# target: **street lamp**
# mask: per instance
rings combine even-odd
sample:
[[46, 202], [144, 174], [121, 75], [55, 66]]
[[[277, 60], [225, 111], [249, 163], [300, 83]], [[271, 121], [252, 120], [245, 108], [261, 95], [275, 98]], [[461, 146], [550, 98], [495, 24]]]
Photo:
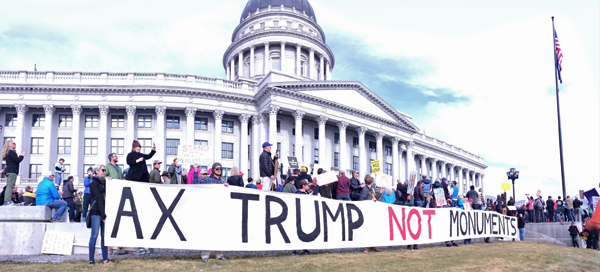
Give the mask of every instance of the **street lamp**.
[[509, 172], [507, 172], [507, 176], [509, 180], [512, 180], [513, 194], [513, 198], [516, 202], [515, 192], [514, 181], [519, 178], [519, 171], [515, 171], [517, 170], [515, 168], [511, 168]]

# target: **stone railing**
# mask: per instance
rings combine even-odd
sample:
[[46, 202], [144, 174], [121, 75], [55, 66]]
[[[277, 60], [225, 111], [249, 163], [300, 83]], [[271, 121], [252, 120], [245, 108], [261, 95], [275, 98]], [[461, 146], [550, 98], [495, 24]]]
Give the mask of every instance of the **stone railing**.
[[478, 162], [483, 163], [483, 158], [474, 154], [452, 145], [442, 141], [426, 135], [422, 134], [416, 134], [415, 137], [422, 141], [441, 148], [463, 156]]
[[[38, 182], [38, 178], [21, 178], [19, 182], [18, 181], [16, 185], [21, 185], [21, 184], [25, 185], [29, 185], [36, 184], [36, 186]], [[7, 178], [0, 178], [0, 184], [6, 184], [7, 180]]]
[[144, 85], [167, 86], [192, 87], [205, 87], [235, 91], [245, 91], [252, 92], [254, 84], [231, 81], [218, 78], [213, 78], [190, 75], [162, 73], [119, 73], [97, 72], [67, 72], [13, 71], [0, 71], [0, 83], [29, 83], [52, 84], [102, 85]]

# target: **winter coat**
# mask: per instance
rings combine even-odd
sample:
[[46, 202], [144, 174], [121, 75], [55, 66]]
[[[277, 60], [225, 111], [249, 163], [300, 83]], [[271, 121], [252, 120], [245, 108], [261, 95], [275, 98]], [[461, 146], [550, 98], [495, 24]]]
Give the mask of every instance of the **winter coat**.
[[45, 177], [38, 185], [36, 193], [36, 205], [38, 206], [42, 206], [47, 204], [55, 200], [56, 200], [60, 199], [60, 195], [57, 190], [54, 183], [49, 179]]
[[105, 208], [105, 201], [106, 183], [104, 178], [99, 178], [98, 176], [94, 176], [93, 181], [90, 185], [90, 189], [92, 198], [90, 203], [96, 202], [94, 204], [90, 209], [90, 215], [100, 215], [102, 220], [106, 219]]
[[[146, 164], [146, 161], [150, 160], [157, 151], [153, 150], [147, 155], [137, 152], [130, 152], [127, 156], [127, 160], [126, 158], [127, 163], [130, 167], [126, 177], [126, 179], [132, 181], [149, 182], [149, 175]], [[135, 161], [141, 157], [145, 158], [140, 163]]]
[[242, 176], [238, 175], [234, 176], [232, 176], [227, 179], [227, 182], [228, 184], [233, 186], [244, 187], [244, 183], [242, 179]]
[[295, 185], [298, 191], [299, 190], [301, 189], [301, 180], [306, 179], [308, 183], [310, 183], [312, 182], [312, 178], [309, 174], [304, 172], [300, 172], [300, 174], [297, 178], [295, 184]]
[[554, 210], [555, 203], [554, 202], [552, 199], [548, 199], [546, 202], [546, 206], [548, 210]]
[[269, 177], [273, 175], [274, 175], [275, 166], [274, 162], [277, 158], [278, 157], [273, 158], [271, 157], [271, 153], [263, 150], [263, 151], [259, 157], [259, 161], [260, 177]]
[[432, 183], [430, 180], [425, 178], [425, 179], [422, 180], [423, 184], [423, 194], [429, 194], [431, 193], [431, 189]]
[[350, 197], [353, 199], [355, 199], [358, 194], [359, 197], [362, 188], [361, 187], [360, 181], [356, 178], [352, 177], [350, 180], [350, 188], [349, 186], [350, 192]]
[[424, 201], [423, 188], [422, 186], [416, 186], [413, 193], [414, 193], [414, 200], [415, 202], [421, 200], [419, 201]]
[[565, 200], [566, 206], [567, 204], [567, 209], [574, 209], [573, 200], [574, 199], [568, 198]]
[[19, 173], [19, 166], [20, 162], [24, 159], [24, 157], [17, 154], [15, 150], [9, 149], [6, 154], [6, 166], [4, 170], [4, 174], [13, 173], [18, 175]]
[[74, 189], [73, 182], [69, 180], [65, 180], [65, 181], [62, 188], [63, 192], [62, 197], [63, 199], [72, 198], [77, 191], [78, 190]]
[[343, 176], [339, 176], [341, 177], [338, 177], [337, 187], [336, 194], [337, 197], [344, 196], [350, 196], [350, 181], [347, 177]]
[[404, 185], [400, 183], [398, 183], [396, 190], [396, 194], [399, 202], [400, 201], [406, 202], [407, 200], [407, 186]]
[[190, 169], [187, 175], [187, 184], [199, 184], [200, 176], [200, 169], [196, 169], [192, 168], [193, 169]]
[[579, 232], [580, 233], [577, 227], [578, 226], [570, 226], [568, 229], [569, 232], [571, 237], [574, 237], [579, 236]]
[[163, 183], [161, 179], [161, 173], [159, 169], [154, 167], [150, 173], [149, 178], [149, 182], [152, 183], [163, 184]]
[[105, 177], [110, 177], [113, 179], [122, 180], [123, 178], [123, 172], [120, 166], [117, 165], [116, 167], [113, 165], [109, 163], [108, 163], [105, 168], [106, 168], [106, 172]]

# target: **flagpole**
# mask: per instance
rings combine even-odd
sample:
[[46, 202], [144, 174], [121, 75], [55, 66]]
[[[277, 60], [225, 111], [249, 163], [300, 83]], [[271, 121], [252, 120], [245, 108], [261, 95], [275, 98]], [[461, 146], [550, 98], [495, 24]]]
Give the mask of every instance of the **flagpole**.
[[559, 98], [558, 75], [558, 61], [556, 53], [556, 43], [554, 23], [554, 17], [552, 16], [553, 35], [553, 39], [554, 51], [553, 53], [555, 62], [554, 69], [555, 67], [555, 75], [556, 95], [557, 105], [558, 127], [559, 143], [560, 157], [561, 169], [562, 187], [563, 199], [566, 199], [566, 190], [565, 183], [564, 164], [563, 152], [562, 141], [561, 124], [560, 111]]

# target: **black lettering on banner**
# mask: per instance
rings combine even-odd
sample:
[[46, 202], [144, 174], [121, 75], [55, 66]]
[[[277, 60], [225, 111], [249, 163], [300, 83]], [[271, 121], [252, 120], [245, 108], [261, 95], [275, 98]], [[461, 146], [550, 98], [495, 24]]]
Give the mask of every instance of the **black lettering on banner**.
[[322, 201], [323, 216], [324, 232], [324, 242], [328, 242], [328, 224], [327, 213], [332, 220], [334, 223], [341, 215], [342, 237], [342, 241], [345, 241], [345, 233], [346, 235], [345, 226], [345, 216], [343, 210], [343, 204], [339, 202], [335, 215], [332, 213], [325, 201]]
[[510, 220], [511, 224], [510, 224], [513, 231], [510, 235], [512, 236], [516, 235], [517, 231], [517, 226], [516, 228], [515, 224], [517, 220], [515, 218], [511, 218]]
[[[352, 204], [346, 204], [347, 213], [348, 217], [348, 241], [353, 241], [353, 231], [359, 228], [363, 225], [364, 221], [363, 215], [361, 211], [356, 205]], [[355, 222], [354, 220], [353, 222], [352, 211], [354, 211], [358, 214], [358, 218]]]
[[[485, 222], [485, 214], [486, 213], [482, 212], [477, 213], [481, 216], [481, 220], [478, 220], [481, 224], [478, 223], [477, 225], [476, 232], [479, 236], [480, 235], [484, 233], [486, 227]], [[476, 217], [479, 219], [479, 216]]]
[[[265, 229], [266, 243], [269, 244], [271, 243], [271, 226], [276, 224], [286, 244], [287, 243], [291, 243], [281, 223], [286, 220], [288, 213], [288, 208], [284, 201], [277, 197], [267, 195], [265, 199], [266, 213], [266, 224]], [[271, 202], [275, 202], [282, 207], [282, 211], [280, 215], [276, 217], [271, 217]]]
[[186, 189], [181, 189], [173, 201], [168, 209], [166, 207], [155, 187], [150, 188], [150, 189], [162, 213], [162, 215], [159, 221], [151, 238], [154, 241], [160, 233], [167, 219], [168, 218], [173, 226], [181, 241], [187, 241], [184, 236], [173, 217], [172, 214], [176, 206], [180, 200], [185, 190]]
[[490, 228], [490, 234], [492, 234], [492, 215], [489, 213], [484, 213], [484, 219], [485, 223], [484, 234], [487, 234], [488, 225]]
[[230, 196], [233, 199], [238, 199], [242, 200], [242, 243], [248, 243], [248, 202], [251, 201], [258, 201], [260, 197], [260, 196], [256, 194], [252, 194], [236, 193], [232, 192]]
[[468, 234], [471, 235], [471, 229], [473, 229], [473, 234], [476, 234], [477, 221], [477, 217], [475, 213], [475, 217], [473, 217], [474, 213], [475, 212], [468, 212]]
[[[464, 236], [467, 234], [467, 230], [469, 226], [468, 222], [467, 221], [467, 216], [465, 212], [461, 212], [460, 217], [460, 225], [459, 223], [461, 235]], [[463, 229], [463, 222], [465, 227]], [[463, 218], [464, 216], [464, 220]]]
[[320, 217], [318, 201], [314, 200], [315, 212], [315, 217], [316, 221], [315, 228], [311, 233], [306, 233], [302, 230], [301, 217], [302, 219], [301, 210], [300, 200], [298, 197], [296, 200], [296, 224], [297, 234], [299, 239], [304, 242], [310, 242], [315, 240], [319, 236], [321, 231], [320, 224]]
[[498, 223], [499, 227], [498, 230], [498, 234], [504, 235], [505, 233], [506, 235], [506, 227], [507, 227], [505, 219], [508, 217], [504, 216], [499, 216], [498, 219]]
[[[143, 236], [138, 216], [137, 211], [132, 192], [130, 187], [124, 187], [122, 191], [120, 202], [115, 221], [111, 235], [111, 238], [116, 238], [120, 225], [121, 217], [124, 216], [132, 217], [136, 233], [137, 239], [143, 239]], [[131, 211], [124, 211], [125, 200], [129, 200]]]
[[457, 210], [456, 214], [453, 210], [449, 210], [450, 214], [450, 237], [452, 237], [453, 230], [453, 226], [456, 226], [456, 235], [458, 238], [459, 234], [459, 227], [458, 227], [460, 224], [459, 217], [459, 213]]
[[497, 224], [496, 220], [497, 222], [498, 215], [496, 214], [492, 214], [491, 224], [492, 222], [491, 229], [491, 234], [498, 234], [498, 231], [495, 230], [495, 227]]

